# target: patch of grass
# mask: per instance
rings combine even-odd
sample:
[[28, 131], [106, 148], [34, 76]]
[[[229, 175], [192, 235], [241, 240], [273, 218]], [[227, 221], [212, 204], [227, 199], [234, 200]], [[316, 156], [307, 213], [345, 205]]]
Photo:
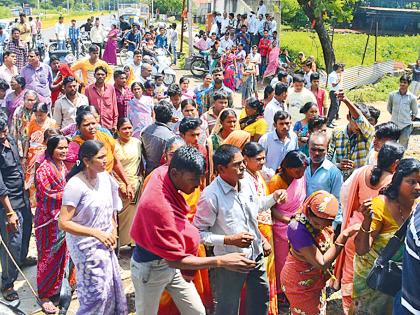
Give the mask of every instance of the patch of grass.
[[353, 89], [346, 93], [349, 98], [355, 102], [369, 103], [373, 102], [382, 101], [387, 101], [390, 92], [399, 89], [399, 81], [398, 77], [390, 76], [392, 75], [387, 75], [380, 80], [374, 84], [370, 84], [359, 88]]
[[[378, 36], [378, 42], [377, 61], [395, 60], [403, 62], [406, 64], [415, 62], [418, 56], [418, 44], [420, 41], [420, 35], [415, 36]], [[316, 32], [300, 31], [281, 31], [280, 38], [281, 47], [287, 48], [292, 57], [296, 57], [299, 51], [303, 51], [306, 56], [314, 56], [320, 67], [325, 68], [322, 49]], [[367, 34], [339, 33], [335, 33], [334, 36], [333, 46], [335, 51], [337, 61], [345, 63], [347, 67], [357, 66], [361, 64], [363, 53], [367, 38]], [[372, 64], [374, 61], [374, 36], [370, 36], [364, 64]]]

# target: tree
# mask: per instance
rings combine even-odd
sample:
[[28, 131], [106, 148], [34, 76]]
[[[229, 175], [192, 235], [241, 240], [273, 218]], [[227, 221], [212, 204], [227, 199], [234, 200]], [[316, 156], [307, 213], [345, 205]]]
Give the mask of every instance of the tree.
[[323, 52], [325, 65], [328, 73], [332, 72], [332, 67], [336, 60], [334, 50], [325, 23], [334, 18], [337, 22], [352, 21], [353, 13], [354, 4], [359, 0], [297, 0], [301, 6], [306, 15], [309, 19], [319, 38]]

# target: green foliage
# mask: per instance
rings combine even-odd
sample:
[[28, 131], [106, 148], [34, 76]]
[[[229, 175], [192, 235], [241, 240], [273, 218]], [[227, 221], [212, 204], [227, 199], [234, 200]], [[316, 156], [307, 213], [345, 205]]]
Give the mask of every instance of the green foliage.
[[281, 3], [281, 12], [282, 22], [296, 28], [303, 27], [308, 23], [308, 19], [301, 8], [297, 1], [298, 0], [283, 0]]
[[[407, 64], [415, 61], [418, 56], [418, 44], [420, 41], [420, 35], [415, 36], [378, 36], [378, 48], [377, 61], [395, 60], [403, 62]], [[303, 51], [306, 56], [313, 55], [321, 68], [325, 68], [322, 49], [317, 35], [313, 32], [295, 31], [285, 31], [280, 34], [280, 41], [281, 47], [287, 48], [291, 57], [296, 57], [298, 52]], [[360, 65], [367, 37], [365, 34], [355, 34], [347, 33], [343, 34], [335, 33], [333, 44], [337, 61], [345, 63], [347, 67]], [[372, 64], [374, 61], [374, 37], [371, 35], [365, 59], [364, 64]]]
[[180, 15], [182, 12], [182, 0], [155, 0], [154, 3], [154, 7], [155, 11], [158, 7], [159, 9], [161, 14], [175, 14]]
[[388, 98], [390, 92], [398, 89], [399, 85], [398, 78], [390, 75], [384, 77], [379, 81], [374, 84], [366, 85], [360, 88], [354, 89], [346, 93], [349, 98], [355, 102], [359, 102], [368, 103], [380, 101], [386, 101]]

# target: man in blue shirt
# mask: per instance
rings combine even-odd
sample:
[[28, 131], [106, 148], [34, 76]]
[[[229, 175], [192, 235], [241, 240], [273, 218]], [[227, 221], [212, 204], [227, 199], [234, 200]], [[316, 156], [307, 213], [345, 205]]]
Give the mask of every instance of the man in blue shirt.
[[132, 23], [132, 29], [126, 33], [125, 37], [124, 38], [127, 43], [128, 41], [128, 51], [134, 52], [134, 50], [138, 49], [141, 40], [141, 36], [138, 27], [138, 25], [134, 23], [133, 25]]
[[241, 32], [238, 34], [237, 35], [236, 40], [238, 45], [241, 44], [242, 44], [246, 53], [249, 54], [251, 45], [251, 37], [247, 30], [247, 26], [243, 25], [241, 27]]
[[[334, 195], [340, 201], [340, 192], [343, 181], [343, 177], [341, 172], [334, 163], [333, 163], [326, 158], [328, 146], [328, 139], [326, 134], [321, 132], [317, 133], [312, 133], [308, 141], [309, 145], [309, 154], [310, 158], [308, 167], [305, 171], [306, 187], [306, 195], [309, 196], [315, 191], [324, 190]], [[342, 222], [342, 210], [340, 206], [339, 211], [334, 221], [333, 226], [335, 230]]]
[[71, 21], [71, 26], [69, 27], [68, 36], [69, 37], [72, 50], [72, 54], [78, 58], [79, 56], [79, 51], [78, 44], [80, 37], [80, 29], [76, 27], [76, 20], [74, 19], [72, 20]]
[[163, 48], [167, 49], [168, 47], [168, 42], [167, 37], [165, 34], [165, 30], [164, 28], [160, 28], [159, 30], [160, 34], [156, 36], [155, 43], [156, 47], [159, 48]]

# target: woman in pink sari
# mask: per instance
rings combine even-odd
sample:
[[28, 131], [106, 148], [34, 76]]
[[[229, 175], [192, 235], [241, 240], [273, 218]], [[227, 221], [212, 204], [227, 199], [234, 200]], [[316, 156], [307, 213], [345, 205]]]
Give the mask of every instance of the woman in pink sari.
[[277, 71], [279, 67], [279, 61], [280, 49], [277, 45], [277, 41], [273, 41], [270, 49], [268, 55], [267, 67], [263, 75], [263, 78], [270, 77], [276, 75]]
[[287, 202], [277, 205], [272, 210], [274, 246], [275, 260], [275, 266], [277, 281], [277, 290], [280, 302], [286, 302], [280, 286], [280, 273], [284, 266], [289, 249], [287, 234], [287, 229], [290, 219], [297, 211], [305, 199], [306, 195], [306, 182], [304, 176], [304, 172], [307, 165], [306, 156], [298, 150], [294, 150], [287, 153], [281, 165], [277, 174], [272, 178], [268, 184], [268, 188], [270, 193], [278, 189], [286, 189], [287, 193]]
[[[357, 211], [365, 200], [378, 196], [380, 189], [390, 183], [399, 162], [403, 157], [405, 149], [402, 145], [393, 142], [389, 142], [384, 144], [378, 154], [378, 162], [377, 166], [369, 165], [357, 169], [344, 184], [341, 191], [341, 198], [343, 209], [342, 231], [351, 226], [363, 222], [363, 217], [362, 213]], [[345, 314], [349, 313], [350, 306], [352, 305], [353, 279], [353, 261], [355, 254], [354, 238], [352, 237], [346, 244], [344, 249], [341, 253], [337, 260], [334, 272], [337, 280], [334, 285], [337, 289], [341, 284], [341, 289], [343, 300], [343, 309]]]
[[222, 56], [221, 60], [224, 70], [224, 85], [229, 88], [233, 91], [235, 90], [235, 81], [237, 65], [236, 64], [236, 56], [234, 52], [234, 47], [231, 48], [233, 49], [227, 48], [226, 48], [225, 52]]
[[111, 29], [107, 36], [107, 42], [102, 59], [108, 63], [108, 64], [115, 65], [117, 64], [117, 38], [119, 31], [116, 25], [112, 23]]

